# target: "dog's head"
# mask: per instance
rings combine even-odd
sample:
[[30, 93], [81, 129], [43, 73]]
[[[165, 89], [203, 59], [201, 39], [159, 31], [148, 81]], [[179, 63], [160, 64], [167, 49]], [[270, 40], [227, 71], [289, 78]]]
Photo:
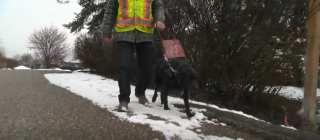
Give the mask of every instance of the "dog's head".
[[180, 79], [181, 77], [180, 81], [184, 88], [185, 88], [190, 92], [194, 92], [198, 90], [199, 86], [198, 85], [198, 79], [197, 72], [191, 67], [187, 67], [183, 73], [182, 72]]

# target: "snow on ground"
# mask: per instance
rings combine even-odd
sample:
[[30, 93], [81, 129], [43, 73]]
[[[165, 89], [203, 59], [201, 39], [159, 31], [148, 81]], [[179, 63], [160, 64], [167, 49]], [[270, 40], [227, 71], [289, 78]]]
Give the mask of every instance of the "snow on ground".
[[[72, 92], [90, 100], [101, 107], [106, 108], [120, 118], [134, 123], [149, 124], [154, 130], [162, 132], [166, 137], [168, 139], [176, 135], [184, 139], [215, 139], [215, 136], [205, 136], [202, 134], [198, 134], [190, 130], [199, 128], [203, 122], [222, 126], [226, 126], [226, 124], [217, 122], [217, 120], [209, 120], [201, 113], [207, 110], [201, 109], [191, 108], [196, 115], [189, 120], [183, 118], [187, 118], [185, 114], [180, 112], [178, 108], [174, 107], [173, 104], [184, 104], [182, 99], [172, 97], [168, 97], [170, 111], [164, 110], [162, 106], [160, 106], [160, 99], [157, 100], [156, 103], [152, 103], [147, 106], [140, 105], [137, 98], [132, 93], [131, 97], [131, 101], [129, 105], [130, 114], [115, 111], [118, 105], [118, 95], [119, 93], [117, 81], [105, 78], [97, 75], [76, 72], [71, 74], [46, 74], [45, 76], [51, 83], [61, 87], [66, 88]], [[282, 87], [280, 92], [282, 96], [293, 99], [301, 99], [303, 96], [303, 89], [294, 87]], [[190, 100], [190, 103], [211, 107], [223, 111], [234, 113], [240, 115], [259, 121], [263, 121], [251, 115], [245, 114], [243, 112], [221, 108], [215, 105]], [[146, 95], [150, 102], [154, 92], [154, 91], [147, 89]], [[149, 118], [150, 114], [152, 116], [160, 117], [162, 120], [154, 120]], [[286, 126], [282, 125], [282, 127], [297, 130], [290, 126]], [[131, 86], [132, 92], [134, 94], [134, 86]], [[320, 93], [318, 89], [318, 95]]]
[[84, 69], [76, 70], [76, 72], [82, 71], [89, 72], [90, 70], [91, 69], [88, 68]]
[[[230, 109], [221, 108], [215, 105], [211, 104], [209, 104], [201, 102], [194, 101], [190, 100], [189, 102], [194, 104], [203, 105], [201, 106], [206, 106], [217, 109], [222, 111], [229, 112], [244, 116], [255, 120], [265, 122], [265, 121], [259, 119], [251, 115], [246, 114], [241, 111], [229, 110]], [[268, 121], [267, 123], [269, 123]]]
[[25, 66], [21, 65], [21, 66], [16, 67], [13, 69], [18, 70], [29, 70], [31, 69]]
[[281, 125], [281, 127], [283, 127], [294, 130], [298, 130], [297, 129], [291, 126]]
[[[151, 99], [154, 91], [148, 89], [145, 94], [151, 103], [149, 105], [145, 106], [138, 103], [138, 99], [134, 95], [134, 86], [131, 87], [132, 92], [131, 96], [131, 100], [129, 107], [130, 112], [126, 113], [120, 112], [115, 111], [119, 103], [118, 100], [119, 89], [118, 88], [118, 82], [110, 79], [107, 79], [103, 77], [91, 74], [75, 72], [70, 74], [45, 74], [45, 77], [53, 84], [65, 88], [78, 95], [91, 100], [95, 104], [103, 108], [106, 108], [115, 115], [119, 117], [120, 119], [135, 123], [148, 124], [154, 131], [158, 131], [162, 132], [167, 139], [177, 136], [183, 139], [189, 139], [198, 140], [202, 139], [213, 140], [211, 139], [220, 140], [231, 140], [231, 138], [205, 135], [200, 132], [195, 132], [191, 130], [195, 129], [200, 128], [202, 123], [210, 123], [223, 126], [227, 126], [222, 123], [217, 123], [213, 120], [209, 120], [202, 113], [206, 109], [200, 109], [192, 108], [192, 110], [195, 114], [195, 116], [188, 120], [185, 113], [180, 112], [178, 108], [174, 107], [173, 104], [184, 104], [182, 99], [170, 97], [168, 100], [170, 104], [169, 107], [172, 110], [164, 110], [162, 106], [160, 106], [160, 98], [154, 103], [151, 102]], [[252, 116], [241, 113], [243, 112], [234, 111], [230, 111], [239, 114], [245, 115], [251, 118], [258, 120]], [[222, 110], [227, 111], [231, 110], [218, 108], [217, 106], [212, 105], [212, 107]], [[153, 119], [149, 116], [154, 116], [162, 119]], [[207, 105], [200, 102], [193, 102], [192, 103]]]
[[[303, 99], [304, 95], [304, 88], [295, 87], [289, 86], [283, 86], [279, 92], [280, 96], [286, 97], [286, 98], [290, 99], [297, 100]], [[317, 96], [320, 96], [320, 89], [317, 89]], [[271, 90], [271, 92], [274, 88], [278, 90], [281, 87], [274, 87]]]
[[72, 70], [68, 70], [57, 68], [53, 68], [55, 69], [35, 69], [38, 70], [49, 70], [62, 71], [70, 71]]

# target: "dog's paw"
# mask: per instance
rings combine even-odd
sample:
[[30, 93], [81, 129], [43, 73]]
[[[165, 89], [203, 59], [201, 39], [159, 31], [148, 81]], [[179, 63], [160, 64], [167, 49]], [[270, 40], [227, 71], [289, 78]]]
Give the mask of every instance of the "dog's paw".
[[170, 108], [165, 106], [164, 105], [164, 110], [170, 110]]
[[188, 118], [190, 118], [194, 116], [196, 114], [189, 112], [186, 113]]
[[158, 96], [153, 96], [152, 99], [153, 104], [156, 100], [158, 98], [156, 97]]

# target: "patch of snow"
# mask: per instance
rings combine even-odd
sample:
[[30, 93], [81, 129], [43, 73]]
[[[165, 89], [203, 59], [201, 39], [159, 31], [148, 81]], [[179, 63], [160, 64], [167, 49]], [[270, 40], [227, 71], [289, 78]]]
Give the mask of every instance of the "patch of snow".
[[[155, 103], [151, 103], [146, 106], [142, 105], [138, 103], [138, 99], [132, 94], [131, 95], [131, 101], [129, 105], [130, 113], [119, 112], [115, 111], [119, 103], [118, 98], [119, 91], [118, 86], [118, 82], [110, 79], [107, 79], [101, 76], [90, 74], [76, 72], [78, 73], [64, 74], [45, 74], [45, 77], [53, 84], [65, 88], [78, 95], [91, 100], [95, 104], [103, 108], [107, 108], [111, 112], [122, 120], [128, 121], [133, 123], [148, 124], [154, 131], [158, 131], [162, 132], [167, 139], [177, 136], [183, 139], [187, 139], [200, 140], [205, 139], [209, 140], [213, 139], [222, 140], [231, 140], [231, 138], [214, 136], [206, 136], [202, 134], [197, 134], [197, 132], [191, 131], [200, 128], [202, 123], [207, 122], [215, 123], [212, 121], [208, 120], [206, 116], [204, 116], [202, 112], [207, 110], [201, 109], [192, 108], [192, 110], [195, 114], [195, 116], [189, 119], [187, 118], [186, 114], [179, 111], [179, 109], [172, 104], [184, 104], [182, 99], [172, 97], [168, 97], [169, 105], [170, 110], [164, 110], [160, 102], [159, 98]], [[146, 96], [150, 102], [154, 91], [147, 89]], [[151, 118], [150, 116], [155, 116], [161, 118], [156, 120]], [[131, 86], [132, 93], [134, 92], [135, 87]], [[231, 111], [226, 109], [219, 109], [222, 110]], [[199, 104], [201, 102], [196, 102]], [[214, 107], [218, 108], [217, 106]]]
[[53, 68], [55, 69], [35, 69], [38, 70], [49, 70], [62, 71], [72, 71], [70, 70], [66, 70], [58, 68]]
[[1, 69], [0, 70], [12, 70], [9, 68], [3, 68]]
[[215, 105], [211, 104], [209, 104], [201, 102], [194, 101], [190, 100], [189, 102], [194, 104], [203, 105], [201, 106], [206, 106], [217, 109], [218, 110], [219, 110], [232, 113], [244, 116], [255, 120], [264, 122], [269, 123], [269, 122], [264, 121], [257, 118], [251, 115], [246, 114], [240, 111], [231, 110], [223, 108], [221, 108]]
[[291, 126], [281, 125], [281, 127], [284, 127], [290, 129], [297, 130], [297, 129]]
[[21, 66], [16, 67], [13, 69], [18, 70], [29, 70], [31, 69], [25, 66], [21, 65]]
[[[235, 140], [227, 137], [221, 137], [215, 136], [209, 135], [211, 136], [206, 136], [206, 140]], [[237, 140], [238, 140], [238, 139], [237, 138]], [[240, 139], [239, 138], [239, 140], [240, 140]]]
[[216, 120], [216, 119], [211, 120], [213, 121], [206, 120], [204, 121], [210, 124], [221, 126], [226, 126], [226, 127], [228, 126], [224, 123], [221, 123]]
[[[283, 86], [279, 92], [279, 95], [285, 97], [289, 99], [296, 100], [300, 100], [304, 98], [304, 88], [295, 87], [291, 86]], [[281, 87], [272, 87], [271, 92], [274, 89], [278, 90]], [[320, 89], [317, 89], [317, 96], [320, 96]], [[268, 90], [268, 88], [265, 89]]]
[[[52, 69], [55, 70], [61, 70], [63, 69], [57, 68]], [[70, 71], [70, 70], [69, 69], [69, 71]]]
[[220, 125], [224, 126], [228, 126], [224, 123], [220, 123]]
[[77, 70], [74, 72], [84, 71], [89, 72], [90, 70], [91, 69], [88, 68], [84, 69]]
[[[304, 88], [291, 86], [282, 86], [281, 90], [279, 91], [279, 95], [287, 98], [288, 99], [295, 100], [299, 100], [303, 99], [304, 95]], [[270, 91], [273, 91], [275, 89], [277, 90], [281, 87], [279, 86], [274, 86], [273, 88], [272, 86]], [[317, 97], [319, 97], [320, 95], [320, 89], [317, 89]], [[266, 92], [268, 91], [270, 87], [266, 87], [264, 91]], [[249, 89], [252, 90], [252, 87]]]
[[73, 61], [68, 61], [71, 63], [80, 63], [82, 62], [78, 59]]
[[54, 70], [52, 69], [34, 69], [37, 70], [45, 70], [43, 71], [48, 70]]

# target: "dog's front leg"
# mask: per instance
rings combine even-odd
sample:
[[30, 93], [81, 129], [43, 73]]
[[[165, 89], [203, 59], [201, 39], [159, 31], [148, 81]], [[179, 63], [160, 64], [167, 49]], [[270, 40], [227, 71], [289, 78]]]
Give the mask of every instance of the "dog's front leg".
[[165, 99], [164, 95], [166, 91], [162, 91], [164, 92], [161, 92], [160, 98], [161, 100], [161, 104], [164, 104], [164, 99], [165, 101], [164, 97]]
[[156, 101], [157, 97], [157, 92], [158, 88], [157, 85], [156, 85], [153, 97], [152, 98], [152, 102], [154, 103]]
[[169, 90], [167, 89], [168, 90], [164, 90], [166, 91], [161, 94], [162, 100], [160, 101], [163, 101], [164, 106], [164, 110], [170, 110], [170, 108], [168, 106], [168, 96]]
[[185, 88], [183, 98], [184, 98], [184, 102], [186, 110], [186, 113], [189, 118], [193, 117], [195, 115], [191, 113], [189, 103], [189, 94], [187, 90]]

